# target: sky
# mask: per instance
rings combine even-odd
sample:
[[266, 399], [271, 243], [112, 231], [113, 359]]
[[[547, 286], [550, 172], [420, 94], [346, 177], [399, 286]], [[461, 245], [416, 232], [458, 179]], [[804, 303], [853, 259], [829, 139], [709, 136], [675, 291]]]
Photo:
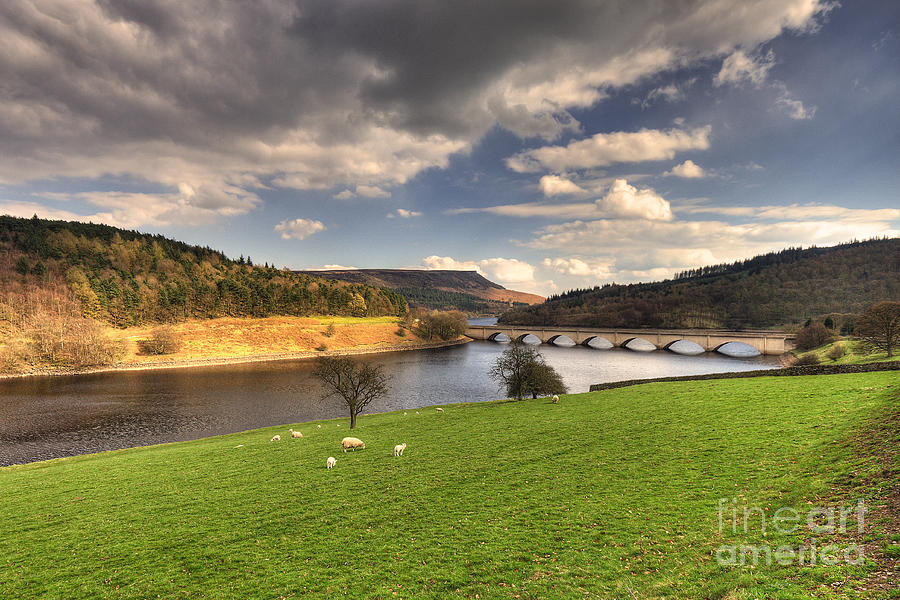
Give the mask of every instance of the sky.
[[900, 3], [895, 0], [609, 0], [256, 0], [6, 0], [0, 4], [0, 214], [92, 221], [173, 237], [265, 263], [293, 268], [473, 268], [508, 288], [545, 295], [607, 283], [659, 280], [689, 268], [738, 260], [769, 251], [897, 235], [900, 224]]

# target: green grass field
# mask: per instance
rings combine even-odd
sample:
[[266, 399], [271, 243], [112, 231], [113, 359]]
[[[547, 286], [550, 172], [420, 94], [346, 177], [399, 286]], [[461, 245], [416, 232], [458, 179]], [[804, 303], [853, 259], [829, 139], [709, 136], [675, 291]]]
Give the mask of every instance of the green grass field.
[[[853, 540], [827, 535], [761, 533], [758, 518], [746, 533], [719, 532], [717, 507], [722, 497], [741, 507], [809, 509], [854, 504], [859, 497], [876, 504], [887, 488], [883, 459], [860, 453], [859, 431], [899, 406], [897, 373], [659, 383], [564, 397], [556, 406], [545, 400], [448, 405], [443, 414], [427, 409], [362, 417], [354, 434], [366, 441], [366, 450], [342, 454], [338, 443], [348, 432], [346, 420], [301, 424], [304, 439], [289, 440], [286, 426], [181, 443], [125, 450], [1, 469], [0, 598], [500, 598], [777, 599], [869, 597], [853, 590], [874, 565], [795, 566], [721, 566], [715, 559], [720, 544], [800, 545], [815, 537], [819, 545]], [[892, 553], [897, 544], [875, 529], [865, 536]], [[392, 457], [394, 444], [408, 442], [404, 457]], [[328, 455], [339, 459], [334, 470], [324, 468]], [[865, 486], [844, 484], [850, 473]], [[268, 441], [277, 432], [282, 442]]]

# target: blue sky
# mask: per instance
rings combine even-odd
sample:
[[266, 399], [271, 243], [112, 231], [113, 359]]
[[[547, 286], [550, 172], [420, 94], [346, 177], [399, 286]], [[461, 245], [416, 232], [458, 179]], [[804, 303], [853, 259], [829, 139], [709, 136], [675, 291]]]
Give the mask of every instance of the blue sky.
[[0, 5], [0, 66], [0, 214], [88, 220], [167, 235], [289, 268], [400, 267], [475, 269], [507, 287], [544, 294], [605, 283], [660, 279], [683, 269], [739, 259], [789, 246], [829, 245], [856, 238], [899, 235], [900, 200], [900, 4], [893, 0], [842, 3], [821, 0], [555, 1], [308, 0], [244, 3], [102, 0], [14, 0]]

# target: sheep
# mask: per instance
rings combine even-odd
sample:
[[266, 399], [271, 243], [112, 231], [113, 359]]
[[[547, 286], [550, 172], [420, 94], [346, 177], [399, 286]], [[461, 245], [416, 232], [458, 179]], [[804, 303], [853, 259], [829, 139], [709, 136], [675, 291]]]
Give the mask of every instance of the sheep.
[[405, 443], [397, 445], [394, 448], [394, 455], [395, 457], [400, 456], [402, 456], [407, 444]]
[[321, 424], [317, 424], [317, 429], [321, 429], [322, 425], [321, 427]]
[[420, 414], [419, 411], [416, 411], [415, 414], [418, 415]]
[[332, 457], [328, 457], [326, 463], [326, 468], [329, 469], [333, 468], [336, 464], [336, 458]]
[[292, 438], [303, 438], [303, 434], [302, 433], [298, 431], [294, 431], [293, 429], [289, 429]]
[[443, 408], [438, 407], [434, 409], [437, 411], [435, 412], [444, 413]]
[[364, 442], [357, 438], [353, 437], [346, 437], [342, 439], [341, 443], [343, 451], [345, 452], [349, 449], [355, 450], [358, 449], [365, 449], [365, 445]]
[[552, 399], [552, 403], [558, 403], [559, 401], [559, 396], [557, 395], [553, 395]]
[[281, 440], [281, 439], [280, 435], [276, 434], [271, 438], [270, 442], [276, 442]]

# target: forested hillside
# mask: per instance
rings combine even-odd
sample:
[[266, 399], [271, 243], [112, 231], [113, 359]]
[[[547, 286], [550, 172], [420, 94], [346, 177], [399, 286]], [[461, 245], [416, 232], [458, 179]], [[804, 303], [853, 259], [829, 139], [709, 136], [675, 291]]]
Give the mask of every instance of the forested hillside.
[[193, 246], [157, 235], [149, 235], [102, 225], [2, 216], [0, 220], [0, 302], [4, 307], [0, 320], [17, 319], [28, 310], [27, 304], [54, 302], [61, 306], [66, 300], [74, 299], [85, 316], [119, 327], [137, 324], [226, 316], [249, 317], [322, 314], [357, 316], [405, 315], [407, 303], [401, 295], [391, 290], [322, 279], [274, 267], [254, 265], [247, 259], [231, 260], [222, 253], [205, 247]]
[[679, 274], [674, 280], [626, 285], [609, 284], [591, 289], [577, 290], [550, 297], [544, 304], [509, 311], [500, 318], [502, 323], [618, 327], [709, 328], [761, 328], [800, 323], [811, 317], [831, 313], [861, 313], [868, 306], [878, 301], [900, 299], [900, 239], [892, 238], [849, 243], [833, 247], [804, 249], [794, 248], [759, 256], [745, 261], [700, 268]]

